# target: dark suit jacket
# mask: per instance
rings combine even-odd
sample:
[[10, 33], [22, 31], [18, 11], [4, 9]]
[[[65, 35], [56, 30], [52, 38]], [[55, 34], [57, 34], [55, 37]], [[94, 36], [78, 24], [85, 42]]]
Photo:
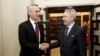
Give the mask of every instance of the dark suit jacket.
[[[39, 50], [39, 45], [38, 41], [36, 37], [36, 34], [33, 27], [32, 26], [32, 25], [29, 20], [28, 20], [24, 22], [19, 25], [19, 33], [18, 31], [19, 37], [19, 41], [21, 48], [20, 56], [41, 56], [43, 53], [43, 51]], [[38, 23], [40, 31], [40, 36], [41, 34], [40, 39], [41, 37], [40, 42], [41, 43], [45, 42], [44, 41], [44, 38], [43, 25], [39, 23]]]
[[58, 41], [49, 45], [49, 49], [57, 47], [61, 46], [60, 47], [60, 52], [61, 56], [86, 56], [86, 46], [85, 37], [85, 33], [83, 29], [79, 26], [75, 24], [72, 28], [68, 35], [65, 39], [62, 38], [64, 38], [63, 34], [64, 36], [64, 30], [65, 32], [64, 27], [62, 28], [60, 33], [58, 37]]

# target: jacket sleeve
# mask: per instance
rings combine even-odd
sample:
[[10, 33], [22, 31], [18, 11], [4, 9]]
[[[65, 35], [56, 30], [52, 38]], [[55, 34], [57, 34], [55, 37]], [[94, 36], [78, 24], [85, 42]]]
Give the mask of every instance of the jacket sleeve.
[[39, 47], [39, 45], [34, 43], [32, 43], [28, 41], [27, 40], [27, 33], [28, 35], [27, 31], [23, 25], [19, 25], [18, 35], [19, 37], [19, 42], [22, 48], [29, 49], [27, 50], [31, 49], [29, 50], [34, 49], [38, 49]]
[[55, 41], [57, 42], [51, 43], [49, 45], [49, 49], [50, 49], [54, 48], [59, 47], [60, 44], [59, 41]]
[[49, 49], [56, 48], [56, 47], [60, 47], [60, 39], [62, 34], [62, 30], [60, 30], [60, 33], [58, 35], [57, 41], [53, 43], [50, 43], [49, 45]]

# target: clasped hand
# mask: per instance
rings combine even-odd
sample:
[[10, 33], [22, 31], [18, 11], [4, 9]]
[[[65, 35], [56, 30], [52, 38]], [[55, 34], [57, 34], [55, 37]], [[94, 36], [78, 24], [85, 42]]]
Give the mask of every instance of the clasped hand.
[[48, 49], [47, 48], [49, 47], [49, 44], [47, 43], [42, 43], [40, 44], [39, 45], [39, 49], [44, 51]]

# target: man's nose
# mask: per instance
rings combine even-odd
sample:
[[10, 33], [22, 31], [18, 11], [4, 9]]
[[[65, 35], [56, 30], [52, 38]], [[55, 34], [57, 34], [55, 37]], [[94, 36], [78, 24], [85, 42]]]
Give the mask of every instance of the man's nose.
[[64, 18], [65, 17], [62, 17], [62, 21]]

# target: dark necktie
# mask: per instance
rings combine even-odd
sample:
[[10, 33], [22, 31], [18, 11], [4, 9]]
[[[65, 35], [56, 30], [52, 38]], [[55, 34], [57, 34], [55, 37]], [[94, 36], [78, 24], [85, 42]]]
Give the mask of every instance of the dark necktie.
[[39, 40], [39, 28], [37, 23], [35, 23], [36, 25], [35, 29], [37, 40]]
[[68, 27], [65, 27], [64, 38], [67, 36], [68, 31]]

